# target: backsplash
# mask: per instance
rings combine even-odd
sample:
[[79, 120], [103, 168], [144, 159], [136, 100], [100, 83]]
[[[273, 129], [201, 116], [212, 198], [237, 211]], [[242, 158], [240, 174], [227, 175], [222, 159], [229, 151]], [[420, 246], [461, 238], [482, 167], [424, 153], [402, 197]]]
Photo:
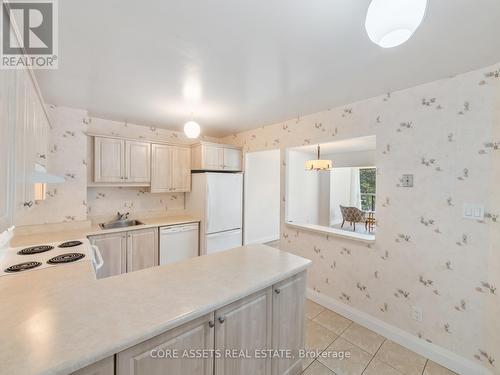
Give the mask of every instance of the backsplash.
[[[246, 153], [279, 148], [282, 156], [281, 181], [282, 208], [281, 221], [281, 248], [313, 260], [313, 266], [308, 275], [308, 287], [316, 292], [391, 324], [427, 342], [436, 344], [480, 364], [494, 373], [500, 373], [500, 298], [497, 289], [500, 285], [500, 254], [498, 245], [500, 234], [500, 196], [497, 191], [500, 181], [500, 82], [498, 65], [488, 68], [301, 117], [227, 137], [222, 141], [241, 145]], [[285, 224], [285, 148], [327, 142], [367, 135], [377, 135], [376, 165], [378, 169], [376, 217], [378, 221], [376, 243], [368, 245], [334, 236], [293, 229]], [[463, 203], [482, 203], [486, 211], [485, 219], [480, 221], [462, 219]], [[414, 188], [402, 188], [400, 177], [408, 173], [414, 175]], [[423, 322], [416, 322], [411, 316], [412, 305], [423, 308]]]
[[137, 215], [145, 215], [150, 216], [155, 214], [160, 215], [181, 213], [184, 209], [184, 193], [156, 193], [152, 194], [145, 188], [133, 188], [111, 187], [102, 188], [88, 187], [88, 214], [90, 219], [105, 218], [115, 216], [117, 212], [130, 212], [132, 216]]

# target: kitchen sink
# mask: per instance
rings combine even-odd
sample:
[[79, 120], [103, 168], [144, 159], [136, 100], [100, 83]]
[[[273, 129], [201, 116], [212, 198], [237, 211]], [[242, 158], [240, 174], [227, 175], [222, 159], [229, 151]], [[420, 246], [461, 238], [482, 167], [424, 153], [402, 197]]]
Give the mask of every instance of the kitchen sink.
[[139, 225], [143, 225], [143, 223], [137, 220], [122, 220], [118, 221], [109, 223], [102, 223], [98, 225], [102, 229], [113, 229], [126, 227], [130, 227]]

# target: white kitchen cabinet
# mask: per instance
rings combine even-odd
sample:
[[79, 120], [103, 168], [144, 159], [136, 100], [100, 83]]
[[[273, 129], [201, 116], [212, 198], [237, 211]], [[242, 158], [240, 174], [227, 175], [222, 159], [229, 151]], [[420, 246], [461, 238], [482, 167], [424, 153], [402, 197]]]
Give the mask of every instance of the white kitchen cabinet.
[[98, 137], [94, 137], [94, 182], [123, 182], [125, 174], [124, 156], [125, 152], [125, 141], [120, 139]]
[[273, 362], [272, 371], [272, 375], [294, 375], [302, 373], [302, 361], [299, 357], [299, 350], [304, 349], [304, 312], [306, 281], [306, 273], [301, 273], [295, 276], [273, 286], [273, 324], [272, 347], [275, 350], [288, 350], [292, 353], [292, 358], [276, 358]]
[[187, 147], [158, 144], [152, 144], [151, 171], [151, 193], [170, 192], [189, 192], [191, 187], [191, 174], [190, 176], [191, 156], [190, 149]]
[[242, 170], [241, 159], [241, 151], [240, 149], [225, 147], [223, 149], [223, 164], [224, 170], [231, 171], [240, 171]]
[[150, 182], [150, 143], [146, 142], [132, 141], [120, 139], [96, 136], [94, 139], [94, 182], [99, 183], [114, 183], [121, 184], [136, 183], [148, 185]]
[[192, 165], [191, 169], [196, 170], [227, 171], [241, 171], [242, 167], [241, 162], [241, 149], [235, 146], [229, 145], [205, 142], [201, 142], [192, 146]]
[[[194, 320], [128, 349], [117, 354], [116, 358], [117, 368], [117, 375], [209, 375], [213, 374], [213, 358], [209, 356], [208, 358], [183, 358], [184, 350], [213, 350], [214, 346], [214, 337], [213, 312]], [[181, 358], [160, 358], [167, 353], [176, 353]]]
[[14, 179], [15, 183], [14, 204], [14, 222], [18, 223], [23, 221], [23, 217], [25, 212], [34, 206], [35, 196], [35, 190], [33, 178], [33, 174], [35, 170], [35, 163], [47, 167], [47, 155], [48, 143], [49, 121], [45, 113], [44, 105], [39, 96], [35, 85], [31, 75], [28, 71], [22, 70], [18, 70], [12, 78], [14, 80], [11, 98], [12, 102], [11, 111], [14, 117], [15, 129], [15, 175]]
[[155, 266], [159, 264], [158, 228], [151, 228], [153, 229], [136, 230], [127, 232], [127, 272], [131, 272]]
[[[118, 353], [116, 357], [116, 375], [152, 375], [175, 374], [206, 375], [285, 375], [298, 375], [302, 372], [301, 361], [298, 357], [299, 350], [303, 349], [304, 333], [304, 306], [306, 273], [302, 272], [272, 286], [268, 287], [221, 308], [212, 313], [203, 316]], [[290, 350], [296, 358], [284, 359], [265, 357], [266, 350]], [[214, 357], [209, 355], [204, 359], [182, 358], [185, 349], [189, 349], [214, 353]], [[241, 356], [240, 353], [249, 354], [250, 357]], [[172, 358], [175, 352], [180, 358]]]
[[191, 153], [189, 148], [185, 147], [179, 147], [177, 146], [172, 149], [172, 192], [189, 192], [191, 188]]
[[159, 253], [158, 228], [151, 228], [149, 229], [142, 229], [92, 236], [89, 237], [91, 244], [97, 246], [105, 263], [98, 272], [97, 277], [103, 278], [155, 266], [159, 264]]
[[0, 150], [2, 150], [2, 156], [0, 159], [0, 232], [6, 230], [12, 223], [12, 204], [14, 197], [14, 139], [13, 135], [15, 127], [15, 107], [12, 98], [15, 97], [15, 71], [7, 70], [0, 70]]
[[127, 232], [120, 232], [118, 233], [105, 234], [89, 237], [91, 244], [97, 246], [102, 256], [104, 263], [102, 267], [97, 272], [97, 278], [103, 278], [118, 275], [127, 272]]
[[[216, 311], [215, 347], [223, 352], [229, 351], [248, 351], [252, 356], [257, 350], [264, 351], [271, 348], [272, 342], [272, 296], [271, 287], [263, 290]], [[271, 360], [267, 358], [254, 358], [215, 358], [215, 375], [239, 375], [252, 374], [271, 375]]]
[[115, 371], [114, 370], [114, 356], [111, 356], [84, 368], [72, 373], [71, 375], [114, 375]]
[[125, 178], [126, 182], [137, 183], [150, 183], [150, 143], [133, 141], [125, 141]]

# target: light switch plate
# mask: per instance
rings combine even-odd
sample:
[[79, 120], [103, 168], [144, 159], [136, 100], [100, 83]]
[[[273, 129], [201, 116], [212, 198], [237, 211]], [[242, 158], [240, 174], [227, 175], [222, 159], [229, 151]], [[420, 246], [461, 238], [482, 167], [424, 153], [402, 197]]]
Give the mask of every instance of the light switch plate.
[[403, 174], [401, 180], [401, 186], [404, 187], [413, 187], [413, 174]]
[[483, 220], [484, 218], [484, 206], [479, 204], [475, 204], [465, 203], [463, 205], [463, 218], [473, 220]]

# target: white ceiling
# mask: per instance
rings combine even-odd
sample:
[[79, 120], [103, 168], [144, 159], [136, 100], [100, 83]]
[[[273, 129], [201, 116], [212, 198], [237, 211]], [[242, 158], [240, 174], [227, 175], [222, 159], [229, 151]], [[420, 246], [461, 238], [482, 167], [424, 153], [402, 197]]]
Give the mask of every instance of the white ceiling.
[[60, 54], [58, 71], [37, 71], [45, 101], [50, 103], [88, 109], [93, 116], [179, 130], [192, 112], [206, 134], [221, 135], [276, 122], [303, 115], [482, 67], [500, 61], [500, 50], [497, 46], [500, 33], [500, 0], [430, 0], [426, 17], [421, 27], [408, 43], [395, 49], [385, 50], [371, 43], [364, 30], [364, 20], [369, 0], [138, 0], [59, 0]]
[[[360, 137], [320, 144], [321, 155], [328, 155], [332, 154], [345, 153], [367, 151], [372, 151], [376, 150], [376, 135], [371, 135], [373, 136]], [[301, 146], [293, 148], [292, 150], [295, 150], [314, 154], [317, 153], [317, 145], [309, 145], [305, 146]]]

